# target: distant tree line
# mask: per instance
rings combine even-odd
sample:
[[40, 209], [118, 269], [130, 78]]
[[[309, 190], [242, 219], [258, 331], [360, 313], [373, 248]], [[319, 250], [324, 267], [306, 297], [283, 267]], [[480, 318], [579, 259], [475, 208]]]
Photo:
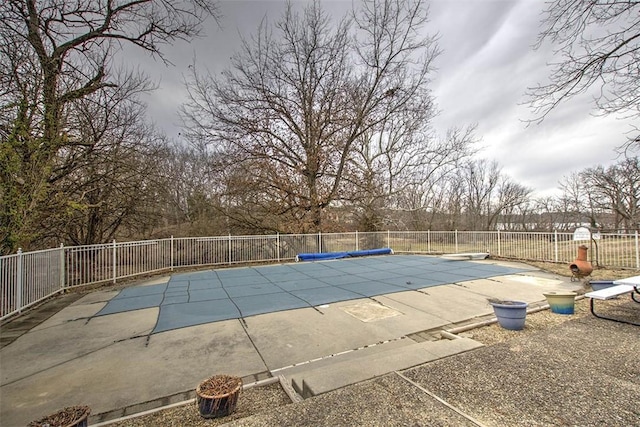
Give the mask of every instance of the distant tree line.
[[0, 227], [0, 253], [68, 245], [100, 243], [111, 240], [174, 236], [388, 230], [507, 230], [534, 231], [567, 230], [581, 224], [617, 231], [638, 230], [640, 221], [640, 168], [638, 157], [627, 157], [610, 167], [595, 166], [564, 177], [559, 197], [533, 199], [531, 190], [505, 175], [496, 162], [478, 157], [476, 125], [460, 125], [438, 136], [431, 125], [437, 110], [430, 86], [438, 51], [437, 36], [427, 35], [428, 10], [422, 0], [364, 0], [336, 24], [316, 1], [299, 10], [289, 3], [281, 19], [271, 26], [261, 25], [222, 74], [212, 75], [193, 66], [187, 80], [188, 100], [181, 109], [186, 143], [169, 140], [149, 123], [141, 96], [154, 88], [145, 75], [112, 65], [120, 44], [131, 44], [163, 59], [162, 46], [198, 35], [206, 17], [217, 15], [214, 2], [200, 0], [123, 2], [84, 0], [73, 2], [9, 0], [0, 5]]
[[[457, 230], [554, 231], [571, 232], [579, 225], [610, 232], [633, 232], [640, 229], [640, 157], [624, 158], [609, 167], [595, 166], [571, 173], [561, 179], [558, 196], [533, 197], [530, 189], [516, 182], [504, 173], [496, 162], [474, 158], [468, 158], [458, 162], [421, 185], [410, 185], [377, 205], [364, 203], [367, 199], [332, 204], [323, 210], [323, 225], [321, 232], [399, 230]], [[158, 236], [177, 235], [192, 235], [257, 234], [277, 232], [309, 232], [292, 224], [282, 228], [268, 228], [258, 222], [242, 221], [245, 207], [240, 203], [231, 207], [223, 203], [226, 188], [223, 181], [218, 179], [223, 171], [208, 168], [210, 183], [191, 187], [178, 177], [168, 180], [175, 189], [174, 194], [182, 196], [182, 203], [171, 203], [174, 215], [164, 217], [164, 227]], [[196, 156], [175, 156], [193, 164], [189, 166], [174, 166], [186, 177], [185, 171], [192, 174], [186, 181], [202, 182], [206, 165], [216, 164], [214, 160], [202, 161], [207, 154], [202, 153]], [[266, 210], [250, 212], [252, 216], [278, 222], [281, 213]]]

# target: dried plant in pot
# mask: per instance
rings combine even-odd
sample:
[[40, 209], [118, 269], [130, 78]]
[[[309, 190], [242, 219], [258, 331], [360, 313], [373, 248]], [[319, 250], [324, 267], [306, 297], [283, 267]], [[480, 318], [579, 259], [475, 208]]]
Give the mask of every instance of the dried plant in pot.
[[217, 418], [226, 416], [230, 414], [235, 410], [242, 386], [242, 379], [236, 376], [224, 375], [215, 375], [199, 383], [196, 389], [196, 403], [198, 407], [200, 415], [204, 418]]
[[43, 418], [29, 423], [27, 427], [86, 427], [88, 424], [88, 419], [90, 412], [90, 408], [87, 406], [70, 406], [72, 407], [67, 407]]

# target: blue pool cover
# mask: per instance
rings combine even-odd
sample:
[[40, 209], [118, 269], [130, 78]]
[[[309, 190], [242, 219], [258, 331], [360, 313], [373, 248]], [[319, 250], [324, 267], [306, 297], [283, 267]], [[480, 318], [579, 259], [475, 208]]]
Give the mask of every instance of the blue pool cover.
[[159, 308], [158, 319], [152, 333], [156, 333], [201, 324], [287, 310], [418, 289], [434, 286], [521, 272], [526, 270], [478, 262], [445, 260], [441, 258], [417, 255], [394, 255], [388, 256], [346, 258], [338, 260], [220, 269], [177, 274], [173, 275], [167, 283], [125, 288], [109, 301], [95, 316], [99, 316], [141, 309]]

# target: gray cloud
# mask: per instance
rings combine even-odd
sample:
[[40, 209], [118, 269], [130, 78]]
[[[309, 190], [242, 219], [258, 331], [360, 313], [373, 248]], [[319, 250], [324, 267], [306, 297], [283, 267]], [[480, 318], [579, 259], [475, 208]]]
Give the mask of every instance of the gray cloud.
[[439, 73], [435, 82], [435, 93], [442, 113], [436, 120], [436, 125], [441, 131], [452, 125], [467, 123], [478, 123], [478, 134], [482, 137], [483, 157], [498, 160], [504, 171], [517, 181], [534, 189], [537, 195], [549, 195], [556, 192], [559, 180], [570, 172], [601, 164], [608, 165], [618, 160], [615, 150], [624, 140], [624, 132], [629, 129], [630, 121], [611, 117], [594, 117], [589, 93], [561, 105], [540, 124], [527, 125], [526, 121], [533, 118], [533, 112], [524, 105], [527, 88], [546, 81], [549, 70], [546, 65], [552, 61], [552, 46], [545, 45], [535, 52], [532, 47], [538, 36], [541, 13], [546, 3], [526, 0], [516, 1], [489, 0], [485, 1], [458, 0], [454, 1], [437, 1], [433, 3], [433, 24], [442, 35], [441, 44], [444, 50]]
[[[534, 116], [524, 103], [526, 88], [545, 81], [549, 72], [547, 65], [552, 59], [550, 45], [535, 51], [531, 48], [537, 37], [544, 2], [527, 0], [436, 0], [430, 3], [431, 17], [428, 33], [440, 35], [440, 45], [444, 52], [438, 59], [433, 89], [441, 113], [434, 122], [435, 129], [444, 133], [449, 126], [478, 123], [478, 134], [482, 139], [482, 157], [497, 160], [513, 179], [534, 189], [540, 195], [552, 195], [560, 179], [571, 172], [600, 164], [608, 165], [618, 160], [614, 149], [622, 143], [631, 122], [611, 117], [595, 117], [592, 113], [591, 96], [586, 94], [562, 105], [541, 124], [528, 126], [524, 121]], [[177, 108], [185, 99], [183, 77], [195, 57], [199, 67], [218, 73], [229, 64], [229, 59], [240, 47], [240, 35], [248, 39], [263, 18], [274, 23], [281, 15], [285, 1], [221, 1], [222, 19], [219, 26], [211, 21], [205, 38], [188, 43], [180, 43], [167, 50], [167, 58], [175, 65], [167, 67], [160, 62], [132, 50], [124, 51], [124, 57], [130, 65], [138, 66], [159, 83], [159, 89], [148, 97], [150, 117], [174, 139], [179, 131]], [[351, 0], [323, 1], [324, 8], [339, 17], [351, 8]], [[298, 0], [293, 4], [303, 4], [305, 0]]]

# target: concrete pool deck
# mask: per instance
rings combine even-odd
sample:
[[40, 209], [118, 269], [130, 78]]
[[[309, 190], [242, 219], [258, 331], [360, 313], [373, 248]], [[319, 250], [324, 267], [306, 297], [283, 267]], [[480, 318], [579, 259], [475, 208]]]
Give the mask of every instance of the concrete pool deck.
[[[436, 339], [437, 331], [491, 317], [492, 312], [487, 297], [522, 300], [534, 304], [544, 302], [543, 292], [579, 289], [582, 284], [517, 263], [488, 260], [472, 262], [479, 267], [506, 267], [506, 274], [343, 301], [219, 321], [152, 333], [158, 322], [160, 305], [97, 316], [121, 292], [117, 290], [96, 291], [81, 297], [0, 350], [2, 382], [1, 386], [0, 420], [4, 426], [22, 425], [65, 406], [85, 404], [92, 408], [92, 423], [188, 398], [198, 382], [211, 375], [223, 373], [241, 376], [247, 383], [281, 375], [302, 394], [314, 395], [347, 385], [339, 382], [357, 382], [476, 348], [481, 345], [470, 339]], [[142, 282], [136, 288], [161, 285], [170, 281], [170, 276]]]
[[[405, 370], [397, 371], [320, 395], [296, 404], [265, 410], [252, 416], [228, 422], [224, 426], [263, 427], [367, 426], [374, 427], [404, 426], [535, 427], [560, 426], [595, 426], [620, 427], [637, 426], [640, 415], [638, 400], [640, 393], [640, 368], [637, 363], [640, 346], [638, 327], [596, 318], [587, 311], [573, 316], [557, 315], [568, 319], [562, 323], [515, 335], [505, 342], [449, 356]], [[603, 308], [607, 313], [629, 320], [640, 321], [640, 308], [629, 298], [623, 298]]]

